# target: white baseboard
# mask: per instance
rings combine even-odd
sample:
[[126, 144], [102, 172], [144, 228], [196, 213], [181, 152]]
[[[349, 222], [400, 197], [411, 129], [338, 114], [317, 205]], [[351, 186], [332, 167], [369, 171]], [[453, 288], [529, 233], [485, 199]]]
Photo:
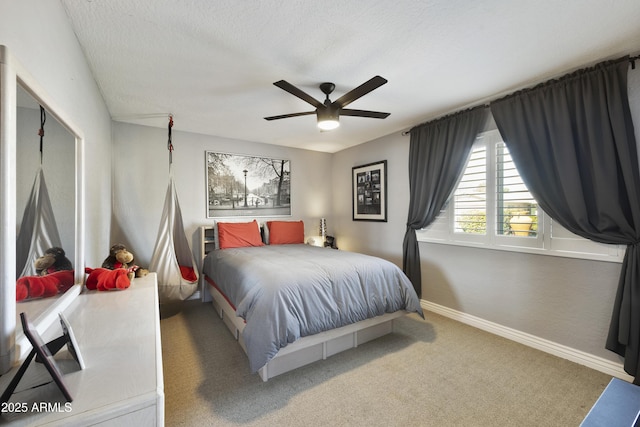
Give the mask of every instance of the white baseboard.
[[625, 372], [622, 364], [550, 341], [518, 330], [514, 329], [462, 312], [431, 302], [425, 300], [421, 300], [421, 305], [424, 309], [499, 336], [568, 360], [629, 382], [633, 382], [634, 378]]

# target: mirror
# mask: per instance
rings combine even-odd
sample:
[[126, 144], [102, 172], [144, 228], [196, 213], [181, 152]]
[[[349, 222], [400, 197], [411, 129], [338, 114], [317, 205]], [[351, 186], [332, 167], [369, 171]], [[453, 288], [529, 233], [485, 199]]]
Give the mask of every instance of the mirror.
[[[74, 222], [75, 194], [74, 190], [75, 182], [75, 138], [53, 117], [45, 111], [45, 117], [42, 157], [40, 151], [40, 139], [39, 132], [41, 119], [40, 104], [18, 84], [17, 89], [16, 142], [16, 232], [19, 237], [23, 215], [40, 168], [48, 191], [56, 231], [60, 239], [60, 243], [44, 245], [40, 252], [52, 246], [60, 246], [65, 252], [65, 257], [70, 260], [75, 259], [75, 226]], [[42, 315], [50, 305], [55, 304], [60, 295], [43, 298], [28, 298], [17, 303], [16, 315], [25, 312], [29, 319], [36, 319]], [[23, 272], [23, 266], [18, 261], [16, 277], [37, 275], [31, 258], [26, 264], [28, 271]], [[27, 240], [32, 238], [34, 233], [29, 233], [29, 227], [25, 227]], [[23, 245], [25, 250], [31, 247], [28, 240]], [[19, 331], [21, 323], [17, 317], [17, 327]], [[45, 231], [44, 232], [48, 237], [54, 233]], [[20, 262], [20, 251], [18, 247], [17, 257]], [[34, 256], [43, 255], [35, 251]]]
[[[15, 288], [16, 276], [16, 230], [22, 220], [22, 211], [24, 207], [24, 195], [19, 194], [23, 185], [30, 189], [35, 177], [33, 171], [26, 183], [17, 181], [25, 179], [18, 172], [18, 161], [23, 154], [18, 154], [23, 148], [18, 149], [19, 128], [18, 121], [23, 122], [19, 115], [29, 116], [28, 108], [18, 107], [18, 95], [28, 103], [32, 101], [44, 107], [47, 113], [47, 123], [45, 127], [45, 147], [48, 140], [47, 130], [51, 128], [51, 133], [59, 133], [63, 141], [71, 140], [71, 148], [64, 148], [65, 154], [74, 160], [68, 170], [63, 174], [60, 183], [61, 205], [71, 205], [57, 208], [52, 196], [53, 184], [48, 183], [54, 211], [60, 209], [61, 213], [56, 212], [56, 219], [63, 244], [69, 244], [71, 259], [75, 270], [73, 287], [47, 304], [32, 304], [38, 306], [31, 323], [38, 332], [43, 333], [58, 317], [58, 313], [64, 310], [80, 292], [84, 277], [84, 136], [79, 129], [30, 74], [10, 53], [5, 46], [0, 45], [0, 375], [8, 371], [16, 361], [25, 357], [29, 349], [28, 341], [19, 327]], [[39, 130], [39, 106], [35, 126]], [[36, 155], [39, 162], [39, 141]], [[29, 123], [23, 125], [30, 129], [33, 125]], [[54, 127], [60, 128], [54, 132]]]

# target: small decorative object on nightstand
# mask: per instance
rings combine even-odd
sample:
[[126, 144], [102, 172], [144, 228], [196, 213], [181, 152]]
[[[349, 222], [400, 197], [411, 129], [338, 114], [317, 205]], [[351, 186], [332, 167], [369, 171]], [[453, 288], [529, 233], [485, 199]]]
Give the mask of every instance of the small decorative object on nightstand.
[[319, 229], [319, 233], [321, 237], [324, 240], [326, 238], [327, 228], [326, 220], [325, 218], [321, 218], [320, 221]]
[[307, 244], [312, 246], [323, 247], [324, 243], [324, 239], [320, 236], [309, 236], [306, 241]]
[[324, 246], [327, 247], [334, 249], [338, 249], [336, 242], [336, 240], [334, 236], [326, 236]]

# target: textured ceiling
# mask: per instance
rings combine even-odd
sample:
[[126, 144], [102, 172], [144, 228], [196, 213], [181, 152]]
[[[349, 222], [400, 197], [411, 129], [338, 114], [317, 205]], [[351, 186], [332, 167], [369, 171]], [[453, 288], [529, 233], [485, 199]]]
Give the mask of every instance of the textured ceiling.
[[[174, 115], [174, 129], [237, 139], [333, 152], [405, 129], [441, 115], [476, 104], [599, 61], [640, 52], [640, 0], [548, 0], [526, 1], [502, 0], [360, 0], [288, 1], [284, 0], [61, 0], [114, 120], [166, 128], [169, 113]], [[391, 112], [387, 120], [342, 116], [339, 130], [319, 132], [313, 115], [267, 122], [262, 117], [313, 110], [308, 104], [271, 84], [282, 78], [322, 101], [319, 84], [329, 80], [337, 85], [332, 100], [378, 74], [390, 82], [349, 105], [349, 108]]]

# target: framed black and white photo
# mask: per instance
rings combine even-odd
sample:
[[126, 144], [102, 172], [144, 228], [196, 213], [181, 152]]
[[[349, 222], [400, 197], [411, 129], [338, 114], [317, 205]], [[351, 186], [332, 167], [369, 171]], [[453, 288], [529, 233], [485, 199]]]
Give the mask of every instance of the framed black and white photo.
[[291, 215], [291, 185], [290, 160], [206, 151], [205, 156], [206, 162], [207, 218], [246, 216], [284, 216]]
[[387, 221], [386, 180], [386, 172], [387, 160], [354, 167], [352, 169], [352, 201], [353, 220], [380, 221]]

